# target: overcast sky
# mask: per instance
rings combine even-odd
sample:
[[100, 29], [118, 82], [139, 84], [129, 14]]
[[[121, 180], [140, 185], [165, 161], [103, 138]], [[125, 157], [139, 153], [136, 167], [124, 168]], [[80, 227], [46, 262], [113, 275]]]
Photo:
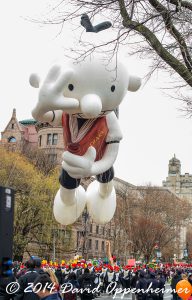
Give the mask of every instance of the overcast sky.
[[[121, 143], [118, 158], [115, 164], [116, 176], [133, 184], [142, 184], [151, 183], [155, 185], [160, 185], [167, 175], [169, 159], [175, 154], [181, 160], [182, 168], [182, 173], [188, 172], [192, 174], [192, 120], [181, 117], [181, 113], [178, 111], [179, 103], [163, 95], [160, 88], [167, 79], [166, 75], [160, 72], [154, 77], [138, 92], [134, 93], [128, 93], [120, 108], [120, 119], [121, 127], [124, 137]], [[28, 83], [29, 74], [35, 71], [43, 74], [47, 68], [59, 59], [63, 59], [65, 54], [64, 47], [71, 46], [74, 41], [76, 33], [73, 32], [70, 27], [64, 28], [62, 34], [56, 37], [60, 29], [53, 26], [44, 26], [26, 21], [27, 16], [33, 18], [37, 16], [47, 8], [47, 1], [43, 0], [19, 0], [15, 1], [7, 0], [1, 3], [0, 16], [1, 40], [0, 73], [1, 91], [1, 107], [0, 130], [3, 131], [11, 116], [13, 107], [17, 109], [17, 116], [19, 120], [31, 118], [31, 111], [37, 100], [37, 91], [32, 89]], [[129, 69], [129, 72], [143, 77], [148, 68], [150, 62], [126, 57], [122, 51], [121, 58]]]

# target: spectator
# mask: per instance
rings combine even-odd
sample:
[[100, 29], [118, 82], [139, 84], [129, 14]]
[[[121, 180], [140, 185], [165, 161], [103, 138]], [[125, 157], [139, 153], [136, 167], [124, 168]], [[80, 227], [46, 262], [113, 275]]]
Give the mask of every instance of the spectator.
[[148, 294], [148, 298], [154, 300], [158, 300], [159, 296], [159, 294], [154, 291], [158, 288], [159, 288], [159, 284], [158, 280], [157, 280], [154, 272], [151, 272], [150, 274], [150, 278], [148, 280], [148, 284], [149, 290], [150, 290]]
[[53, 284], [55, 291], [59, 291], [60, 284], [59, 283], [58, 279], [55, 274], [53, 270], [46, 268], [48, 269], [43, 270], [46, 271], [44, 272], [48, 274]]
[[62, 285], [63, 281], [63, 276], [62, 271], [60, 265], [58, 265], [57, 270], [56, 268], [55, 274], [58, 280], [59, 285]]
[[192, 273], [189, 273], [188, 278], [188, 280], [192, 286]]
[[[68, 284], [69, 282], [70, 286], [71, 284], [72, 290], [68, 292], [65, 292], [63, 296], [64, 296], [64, 300], [76, 300], [77, 298], [77, 292], [75, 292], [74, 293], [75, 289], [79, 289], [80, 286], [78, 280], [77, 282], [77, 277], [75, 273], [73, 272], [71, 273], [70, 273], [65, 283]], [[73, 293], [72, 291], [73, 290]]]
[[181, 273], [180, 269], [179, 271], [178, 269], [175, 275], [174, 275], [171, 281], [171, 285], [173, 297], [173, 300], [178, 300], [179, 298], [177, 293], [176, 292], [176, 286], [179, 281], [182, 280]]
[[37, 297], [46, 299], [47, 300], [61, 300], [61, 297], [59, 293], [53, 290], [52, 282], [49, 276], [47, 276], [49, 275], [44, 273], [36, 277], [36, 278], [33, 283], [33, 285], [34, 293], [35, 293]]
[[16, 280], [14, 276], [15, 275], [12, 275], [8, 277], [3, 277], [5, 278], [1, 277], [0, 280], [0, 300], [8, 300], [13, 299], [14, 295], [15, 294], [8, 294], [6, 290], [7, 285], [12, 282], [15, 282]]
[[[31, 258], [27, 263], [27, 269], [24, 275], [20, 276], [18, 282], [20, 287], [18, 291], [16, 292], [14, 300], [39, 300], [38, 296], [34, 293], [32, 289], [32, 285], [34, 281], [40, 274], [44, 274], [44, 272], [40, 267], [39, 262], [38, 260], [34, 260]], [[27, 293], [26, 291], [27, 288]]]
[[159, 294], [159, 299], [162, 300], [163, 300], [164, 293], [165, 289], [166, 278], [164, 277], [164, 273], [161, 271], [160, 270], [157, 278], [158, 282], [158, 287], [160, 291]]
[[181, 275], [182, 280], [188, 280], [187, 274], [183, 273]]
[[139, 278], [139, 279], [136, 284], [136, 290], [138, 291], [137, 295], [137, 299], [140, 300], [146, 300], [146, 292], [148, 285], [147, 279], [145, 277], [145, 273], [144, 271], [140, 271]]
[[81, 300], [89, 300], [94, 298], [93, 291], [92, 293], [94, 286], [94, 282], [95, 278], [94, 274], [90, 274], [89, 269], [87, 268], [85, 268], [84, 273], [78, 279], [79, 284], [82, 291], [80, 294], [80, 296]]
[[[136, 288], [136, 284], [139, 278], [139, 274], [137, 270], [134, 275], [132, 277], [130, 283], [130, 287], [131, 289], [135, 289]], [[132, 293], [132, 300], [135, 300], [136, 298], [136, 294], [134, 293]]]

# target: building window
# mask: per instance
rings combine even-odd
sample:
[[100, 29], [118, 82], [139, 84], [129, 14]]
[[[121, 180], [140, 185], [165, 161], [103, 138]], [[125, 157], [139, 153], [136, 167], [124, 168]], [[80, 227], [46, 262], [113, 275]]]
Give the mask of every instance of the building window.
[[8, 138], [8, 142], [11, 143], [15, 143], [16, 142], [16, 138], [12, 136], [13, 137]]
[[55, 163], [57, 160], [57, 154], [48, 154], [48, 158], [50, 163]]
[[11, 124], [11, 128], [14, 129], [14, 124]]
[[92, 239], [89, 239], [88, 242], [88, 249], [92, 249]]
[[111, 236], [111, 229], [108, 229], [108, 236]]
[[103, 227], [103, 235], [105, 235], [105, 227]]
[[66, 239], [70, 239], [71, 235], [71, 232], [68, 230], [64, 230], [64, 236]]
[[98, 250], [98, 244], [99, 246], [98, 240], [95, 240], [95, 250]]
[[97, 224], [96, 229], [96, 234], [99, 234], [99, 226]]
[[90, 233], [92, 233], [92, 224], [90, 224]]
[[38, 139], [38, 142], [40, 148], [41, 146], [42, 140], [42, 136], [40, 135]]
[[77, 235], [79, 239], [80, 238], [82, 237], [82, 231], [77, 231]]
[[101, 246], [102, 252], [106, 251], [105, 250], [105, 242], [103, 240]]
[[77, 246], [78, 248], [81, 244], [82, 231], [81, 233], [81, 231], [77, 231]]
[[54, 133], [52, 137], [52, 145], [57, 145], [58, 139], [58, 134], [56, 133]]
[[51, 145], [52, 139], [52, 135], [51, 134], [47, 134], [47, 145]]

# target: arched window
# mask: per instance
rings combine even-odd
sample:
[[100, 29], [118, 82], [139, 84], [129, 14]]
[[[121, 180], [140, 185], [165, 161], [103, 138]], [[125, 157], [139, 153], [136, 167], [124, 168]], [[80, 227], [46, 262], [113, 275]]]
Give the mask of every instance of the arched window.
[[8, 142], [11, 143], [15, 143], [16, 142], [16, 138], [12, 136], [8, 138]]

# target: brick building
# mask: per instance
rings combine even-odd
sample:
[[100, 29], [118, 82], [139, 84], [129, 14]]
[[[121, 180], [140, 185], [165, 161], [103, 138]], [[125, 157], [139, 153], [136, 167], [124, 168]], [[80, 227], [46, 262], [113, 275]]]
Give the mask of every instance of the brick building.
[[1, 133], [1, 143], [2, 145], [12, 149], [18, 149], [23, 146], [24, 142], [29, 144], [33, 147], [36, 147], [38, 138], [37, 136], [36, 125], [37, 121], [31, 119], [20, 121], [17, 120], [16, 113], [16, 109], [13, 109], [12, 115], [10, 120], [5, 128]]

